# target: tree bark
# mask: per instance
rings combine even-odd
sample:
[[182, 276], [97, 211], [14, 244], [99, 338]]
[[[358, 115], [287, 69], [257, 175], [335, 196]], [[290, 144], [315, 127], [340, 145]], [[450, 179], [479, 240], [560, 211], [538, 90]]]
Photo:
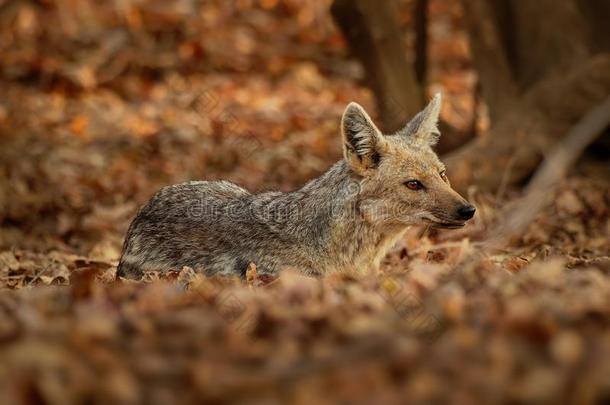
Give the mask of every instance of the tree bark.
[[400, 129], [405, 122], [416, 114], [424, 105], [423, 91], [416, 81], [415, 71], [412, 64], [407, 60], [406, 51], [396, 17], [396, 13], [390, 1], [379, 2], [374, 0], [335, 0], [331, 9], [332, 15], [346, 37], [351, 51], [364, 66], [368, 83], [377, 97], [382, 123], [383, 130], [389, 133]]
[[428, 0], [416, 0], [414, 11], [415, 48], [415, 73], [417, 81], [422, 87], [426, 85], [427, 78], [428, 56], [428, 35], [427, 31], [428, 27]]
[[578, 0], [578, 3], [590, 29], [589, 31], [592, 48], [595, 52], [610, 52], [610, 24], [608, 24], [608, 20], [610, 17], [610, 1], [606, 0]]
[[532, 1], [510, 0], [513, 19], [513, 33], [515, 45], [516, 59], [513, 68], [521, 89], [526, 89], [549, 74], [561, 70], [566, 69], [588, 57], [590, 53], [588, 27], [576, 0], [540, 0]]
[[491, 122], [495, 121], [511, 108], [516, 101], [517, 89], [513, 79], [512, 72], [505, 50], [504, 43], [499, 25], [494, 23], [495, 17], [487, 0], [463, 0], [463, 4], [467, 30], [471, 41], [472, 52], [474, 56], [474, 64], [478, 74], [482, 95], [488, 106]]

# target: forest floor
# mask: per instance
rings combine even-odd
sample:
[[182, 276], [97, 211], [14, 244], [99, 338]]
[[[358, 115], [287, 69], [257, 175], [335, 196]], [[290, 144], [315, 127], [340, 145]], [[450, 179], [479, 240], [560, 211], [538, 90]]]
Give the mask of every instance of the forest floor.
[[[346, 104], [353, 99], [375, 112], [374, 98], [361, 83], [361, 69], [347, 58], [344, 42], [329, 21], [325, 2], [274, 1], [149, 3], [125, 7], [49, 0], [44, 2], [0, 2], [0, 308], [0, 403], [69, 403], [101, 401], [162, 403], [200, 399], [259, 403], [286, 400], [298, 402], [447, 401], [464, 404], [505, 402], [589, 403], [610, 401], [610, 179], [607, 165], [583, 160], [561, 183], [552, 202], [524, 232], [498, 251], [481, 253], [479, 243], [485, 230], [508, 213], [501, 208], [521, 194], [515, 189], [489, 195], [472, 186], [467, 196], [478, 208], [475, 220], [460, 231], [413, 228], [387, 258], [378, 274], [335, 274], [317, 280], [289, 272], [274, 280], [262, 279], [252, 270], [246, 280], [204, 278], [186, 269], [163, 278], [153, 275], [145, 282], [116, 282], [115, 273], [123, 236], [139, 205], [162, 186], [192, 179], [227, 179], [252, 190], [295, 189], [340, 158], [339, 121]], [[443, 118], [457, 129], [472, 128], [475, 115], [474, 81], [460, 10], [449, 0], [431, 0], [430, 92], [444, 91]], [[480, 118], [475, 126], [484, 131], [486, 124]], [[406, 11], [400, 23], [410, 24]]]

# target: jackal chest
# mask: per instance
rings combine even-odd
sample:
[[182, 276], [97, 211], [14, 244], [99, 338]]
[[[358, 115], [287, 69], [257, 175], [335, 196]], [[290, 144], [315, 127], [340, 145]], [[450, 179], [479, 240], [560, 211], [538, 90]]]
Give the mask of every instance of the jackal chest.
[[346, 248], [341, 253], [343, 265], [352, 268], [356, 271], [377, 271], [382, 261], [390, 250], [394, 247], [398, 240], [403, 237], [407, 229], [403, 229], [398, 231], [382, 235], [373, 233], [361, 235], [362, 239], [357, 243], [353, 244]]
[[374, 248], [372, 252], [370, 252], [369, 257], [363, 258], [362, 259], [365, 263], [369, 263], [370, 268], [375, 271], [378, 270], [382, 261], [387, 255], [388, 253], [396, 244], [403, 236], [407, 229], [384, 235], [381, 235], [379, 239], [375, 245], [374, 243]]

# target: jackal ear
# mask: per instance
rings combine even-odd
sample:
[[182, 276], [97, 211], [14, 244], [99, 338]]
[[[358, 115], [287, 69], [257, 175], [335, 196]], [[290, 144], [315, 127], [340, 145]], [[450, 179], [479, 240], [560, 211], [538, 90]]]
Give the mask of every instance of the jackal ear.
[[440, 133], [437, 126], [439, 119], [441, 107], [441, 94], [437, 92], [433, 98], [426, 107], [413, 118], [399, 133], [404, 136], [408, 136], [412, 142], [423, 145], [434, 146], [438, 141], [440, 137]]
[[377, 167], [381, 158], [381, 146], [383, 142], [382, 135], [369, 116], [363, 107], [352, 101], [346, 108], [343, 115], [341, 123], [341, 128], [344, 147], [344, 158], [353, 169], [362, 174], [369, 169]]

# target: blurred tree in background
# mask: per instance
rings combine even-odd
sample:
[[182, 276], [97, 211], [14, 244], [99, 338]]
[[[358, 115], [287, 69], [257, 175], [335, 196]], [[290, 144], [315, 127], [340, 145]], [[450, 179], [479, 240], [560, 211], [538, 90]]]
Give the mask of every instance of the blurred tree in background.
[[[535, 168], [544, 154], [559, 139], [588, 111], [601, 102], [610, 92], [610, 48], [608, 44], [610, 9], [607, 2], [596, 0], [528, 1], [508, 0], [464, 0], [462, 4], [480, 90], [488, 109], [492, 126], [490, 135], [473, 140], [448, 158], [454, 184], [463, 191], [470, 183], [483, 189], [494, 190], [503, 182], [514, 185], [524, 180]], [[353, 53], [365, 67], [368, 81], [376, 95], [386, 130], [391, 133], [424, 105], [421, 66], [426, 66], [425, 44], [427, 35], [425, 13], [427, 1], [417, 1], [413, 11], [418, 45], [415, 61], [409, 62], [404, 52], [393, 2], [335, 0], [333, 6], [334, 17], [347, 38]]]

